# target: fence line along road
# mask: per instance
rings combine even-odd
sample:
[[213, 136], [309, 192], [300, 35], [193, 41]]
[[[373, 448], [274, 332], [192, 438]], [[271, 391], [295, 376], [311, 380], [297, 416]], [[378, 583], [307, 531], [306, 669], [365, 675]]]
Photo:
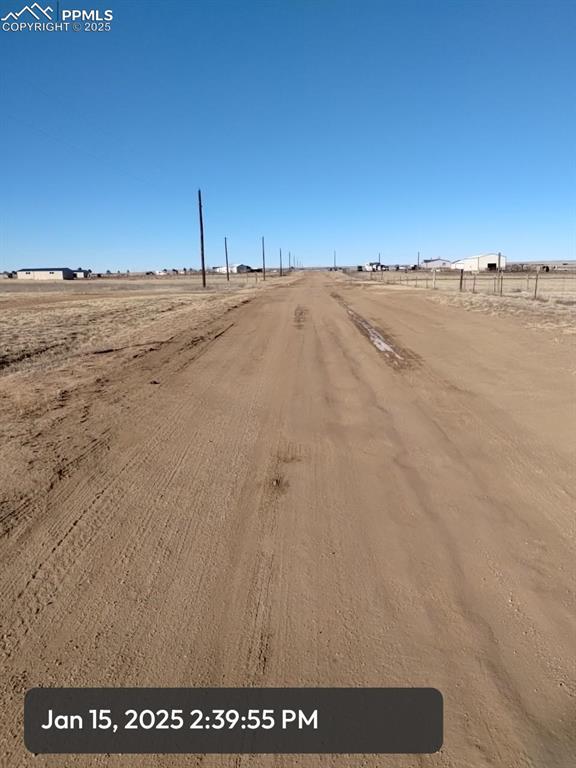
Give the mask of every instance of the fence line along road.
[[511, 271], [474, 273], [457, 270], [443, 271], [424, 270], [401, 271], [357, 272], [349, 270], [348, 274], [356, 279], [367, 282], [379, 282], [390, 285], [396, 284], [413, 288], [492, 295], [525, 296], [542, 299], [558, 299], [574, 297], [576, 293], [576, 272], [548, 273], [540, 272], [524, 273]]

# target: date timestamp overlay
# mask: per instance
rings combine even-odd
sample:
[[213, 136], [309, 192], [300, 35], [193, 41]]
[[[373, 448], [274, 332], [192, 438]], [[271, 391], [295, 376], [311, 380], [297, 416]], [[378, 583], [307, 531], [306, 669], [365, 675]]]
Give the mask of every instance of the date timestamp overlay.
[[24, 710], [24, 738], [27, 749], [36, 754], [73, 754], [122, 753], [126, 754], [179, 753], [355, 753], [424, 754], [439, 751], [443, 741], [443, 700], [440, 692], [432, 688], [212, 688], [208, 689], [114, 688], [37, 688], [27, 691]]

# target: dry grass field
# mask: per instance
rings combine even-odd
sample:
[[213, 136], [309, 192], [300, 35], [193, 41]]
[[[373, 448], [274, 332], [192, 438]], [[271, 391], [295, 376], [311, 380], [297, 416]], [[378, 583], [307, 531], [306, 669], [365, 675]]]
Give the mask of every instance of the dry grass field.
[[488, 314], [514, 317], [527, 326], [536, 330], [547, 330], [559, 335], [572, 335], [576, 333], [576, 296], [572, 298], [562, 297], [536, 300], [525, 294], [518, 294], [514, 296], [495, 296], [484, 294], [458, 293], [443, 293], [431, 292], [429, 298], [440, 304], [462, 307], [472, 311], [483, 312]]
[[110, 279], [63, 282], [33, 282], [3, 281], [0, 285], [0, 373], [52, 367], [64, 359], [93, 351], [111, 339], [129, 338], [133, 332], [140, 332], [163, 319], [177, 322], [178, 316], [191, 314], [192, 321], [214, 303], [229, 302], [231, 296], [240, 293], [250, 293], [257, 285], [254, 277], [232, 276], [229, 284], [224, 277], [210, 276], [208, 290], [203, 290], [199, 276], [190, 278]]

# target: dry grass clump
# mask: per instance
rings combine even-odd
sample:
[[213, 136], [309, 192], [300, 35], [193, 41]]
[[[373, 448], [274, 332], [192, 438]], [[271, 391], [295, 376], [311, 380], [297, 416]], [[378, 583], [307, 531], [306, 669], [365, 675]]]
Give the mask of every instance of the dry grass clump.
[[483, 294], [461, 293], [450, 294], [428, 291], [426, 296], [439, 304], [459, 306], [469, 310], [487, 313], [493, 315], [500, 315], [516, 317], [526, 326], [534, 329], [559, 331], [563, 334], [576, 334], [576, 299], [567, 297], [543, 298], [535, 300], [526, 294], [519, 292], [513, 296], [492, 296]]

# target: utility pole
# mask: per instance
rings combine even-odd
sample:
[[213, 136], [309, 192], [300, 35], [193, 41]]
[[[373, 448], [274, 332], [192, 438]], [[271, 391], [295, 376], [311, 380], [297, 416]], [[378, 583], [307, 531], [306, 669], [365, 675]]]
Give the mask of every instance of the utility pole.
[[291, 253], [289, 250], [289, 272], [290, 270], [292, 265], [291, 260]]
[[202, 207], [202, 202], [201, 191], [199, 188], [198, 193], [199, 216], [200, 226], [200, 234], [201, 256], [202, 280], [203, 288], [206, 288], [206, 275], [205, 262], [204, 239], [203, 214]]
[[381, 253], [379, 253], [378, 256], [378, 263], [380, 267], [381, 265]]
[[282, 250], [280, 247], [279, 251], [280, 269], [280, 277], [284, 276], [283, 275], [282, 260]]
[[228, 256], [227, 243], [227, 239], [225, 236], [224, 241], [225, 249], [225, 253], [226, 271], [227, 281], [229, 281], [229, 265]]
[[420, 253], [418, 250], [417, 264], [418, 270], [420, 267]]
[[267, 279], [266, 278], [265, 254], [265, 247], [264, 236], [262, 236], [262, 262], [263, 268], [262, 266], [263, 276], [263, 280]]
[[337, 269], [336, 262], [336, 250], [334, 250], [333, 257], [333, 265], [335, 271]]

